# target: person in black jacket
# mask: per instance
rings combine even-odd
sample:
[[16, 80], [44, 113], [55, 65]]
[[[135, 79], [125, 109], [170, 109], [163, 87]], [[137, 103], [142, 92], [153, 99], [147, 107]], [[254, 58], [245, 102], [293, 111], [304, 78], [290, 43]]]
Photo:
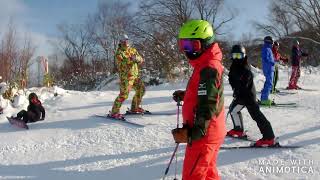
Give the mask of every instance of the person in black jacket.
[[292, 48], [292, 57], [291, 55], [292, 61], [292, 73], [290, 79], [289, 84], [287, 88], [288, 89], [290, 90], [295, 89], [300, 89], [302, 88], [298, 86], [297, 83], [300, 77], [300, 66], [302, 58], [308, 56], [308, 54], [302, 51], [300, 47], [299, 46], [299, 41], [296, 40]]
[[256, 91], [250, 66], [247, 59], [246, 51], [244, 47], [240, 45], [233, 45], [231, 52], [232, 58], [231, 56], [232, 63], [229, 74], [229, 82], [234, 92], [233, 93], [234, 98], [232, 102], [229, 107], [229, 112], [231, 116], [233, 122], [234, 128], [227, 132], [227, 136], [240, 137], [245, 137], [246, 135], [244, 131], [243, 120], [241, 110], [246, 107], [252, 119], [256, 121], [258, 127], [263, 136], [262, 139], [258, 140], [255, 144], [255, 146], [271, 146], [275, 144], [275, 138], [272, 127], [270, 123], [263, 114], [260, 110], [259, 106], [256, 99]]
[[45, 118], [45, 110], [40, 101], [35, 93], [31, 93], [28, 98], [29, 100], [29, 105], [26, 112], [26, 110], [23, 110], [18, 113], [16, 118], [21, 120], [25, 122], [26, 123], [31, 123], [46, 119]]

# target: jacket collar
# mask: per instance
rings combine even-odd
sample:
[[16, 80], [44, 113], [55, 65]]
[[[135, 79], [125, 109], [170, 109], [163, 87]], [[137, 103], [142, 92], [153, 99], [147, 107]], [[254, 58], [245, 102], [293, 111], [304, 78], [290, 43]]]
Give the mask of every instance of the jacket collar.
[[189, 63], [195, 68], [201, 68], [207, 66], [213, 65], [215, 61], [219, 61], [219, 63], [222, 59], [222, 53], [217, 43], [215, 43], [212, 45], [207, 49], [206, 49], [200, 57], [194, 60], [189, 60]]
[[272, 48], [272, 44], [268, 43], [264, 43], [264, 47], [268, 48]]

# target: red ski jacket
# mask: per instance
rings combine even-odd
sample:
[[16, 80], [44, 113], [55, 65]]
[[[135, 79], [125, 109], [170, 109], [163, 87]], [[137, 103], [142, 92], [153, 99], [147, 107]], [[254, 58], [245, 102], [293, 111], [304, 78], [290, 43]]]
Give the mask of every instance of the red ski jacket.
[[277, 62], [278, 62], [282, 61], [286, 63], [288, 60], [287, 58], [281, 56], [281, 55], [277, 49], [276, 49], [273, 45], [272, 50], [274, 56], [274, 60]]
[[194, 67], [194, 71], [188, 83], [183, 101], [182, 113], [183, 117], [184, 125], [189, 128], [188, 135], [190, 144], [193, 141], [200, 141], [204, 143], [216, 143], [221, 141], [221, 138], [225, 137], [226, 133], [225, 124], [224, 103], [223, 88], [223, 76], [222, 53], [217, 43], [215, 43], [209, 48], [198, 58], [194, 60], [189, 60], [189, 63]]

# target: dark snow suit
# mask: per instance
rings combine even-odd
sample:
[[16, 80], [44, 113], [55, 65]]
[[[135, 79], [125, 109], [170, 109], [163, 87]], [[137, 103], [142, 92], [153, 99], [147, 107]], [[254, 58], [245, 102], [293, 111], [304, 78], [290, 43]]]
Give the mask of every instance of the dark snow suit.
[[245, 106], [253, 120], [255, 120], [260, 131], [263, 136], [263, 138], [268, 139], [274, 138], [274, 134], [270, 123], [263, 114], [260, 110], [259, 106], [256, 100], [256, 91], [255, 86], [253, 80], [253, 75], [249, 65], [242, 62], [237, 62], [233, 61], [230, 70], [229, 75], [229, 82], [234, 92], [234, 99], [229, 108], [230, 115], [231, 115], [235, 130], [244, 130], [242, 116], [241, 111]]
[[44, 120], [45, 116], [45, 110], [40, 101], [39, 100], [36, 104], [31, 102], [28, 103], [30, 103], [27, 109], [27, 111], [25, 110], [20, 111], [17, 115], [17, 118], [21, 119], [26, 123], [32, 123], [37, 121]]

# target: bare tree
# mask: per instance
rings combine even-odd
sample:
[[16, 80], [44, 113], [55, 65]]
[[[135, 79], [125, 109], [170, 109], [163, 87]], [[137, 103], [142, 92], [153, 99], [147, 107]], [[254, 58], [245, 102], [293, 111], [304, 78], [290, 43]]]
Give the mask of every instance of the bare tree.
[[27, 74], [30, 63], [31, 58], [33, 57], [36, 49], [31, 39], [27, 36], [25, 36], [24, 43], [24, 44], [19, 54], [19, 69], [18, 73], [20, 74], [20, 84], [22, 88], [25, 88], [27, 85], [28, 74]]
[[286, 7], [283, 6], [280, 1], [272, 1], [270, 6], [269, 7], [270, 14], [267, 18], [268, 22], [267, 23], [263, 23], [256, 21], [253, 22], [253, 23], [257, 30], [258, 30], [266, 34], [272, 35], [274, 37], [281, 38], [287, 36], [294, 31], [294, 20]]
[[221, 27], [233, 18], [228, 19], [216, 24], [217, 17], [223, 3], [223, 0], [147, 0], [141, 2], [139, 12], [135, 21], [135, 34], [141, 41], [137, 45], [144, 54], [146, 61], [146, 67], [150, 70], [159, 70], [160, 75], [169, 79], [174, 78], [174, 74], [173, 69], [177, 67], [185, 68], [189, 65], [183, 60], [185, 57], [178, 53], [177, 40], [179, 29], [183, 23], [190, 19], [203, 19], [208, 21], [215, 25], [215, 27]]
[[[218, 16], [218, 15], [221, 11], [219, 10], [222, 8], [224, 1], [225, 0], [192, 0], [200, 17], [200, 19], [206, 20], [214, 24], [215, 30], [217, 34], [219, 30], [225, 24], [229, 22], [233, 19], [235, 15], [234, 13], [230, 13], [230, 17], [229, 17], [225, 19], [223, 18], [221, 22], [217, 22]], [[221, 31], [219, 34], [223, 34]]]
[[1, 68], [2, 68], [0, 72], [4, 73], [2, 75], [4, 81], [10, 81], [15, 78], [15, 74], [14, 74], [16, 67], [15, 65], [17, 61], [18, 57], [18, 52], [16, 36], [16, 31], [15, 27], [11, 21], [8, 25], [8, 29], [3, 38], [1, 44], [0, 55], [1, 53]]
[[[91, 16], [90, 19], [91, 28], [90, 30], [93, 35], [93, 39], [97, 42], [100, 47], [97, 47], [97, 49], [102, 49], [103, 55], [105, 57], [101, 58], [109, 62], [111, 61], [113, 63], [108, 63], [106, 67], [111, 67], [110, 72], [115, 66], [115, 60], [114, 55], [118, 45], [120, 35], [128, 32], [130, 28], [130, 23], [132, 19], [132, 13], [129, 12], [129, 8], [131, 7], [131, 3], [126, 3], [119, 1], [107, 1], [105, 2], [100, 2], [98, 5], [98, 12]], [[99, 54], [101, 51], [95, 52]]]
[[9, 23], [7, 29], [1, 41], [0, 48], [0, 76], [2, 76], [4, 81], [9, 82], [16, 82], [22, 88], [26, 87], [28, 67], [29, 67], [29, 62], [33, 56], [35, 51], [35, 47], [32, 42], [30, 37], [26, 35], [18, 38], [18, 34], [15, 26], [12, 19]]
[[269, 9], [270, 11], [270, 18], [268, 23], [264, 24], [256, 22], [255, 24], [258, 30], [266, 34], [270, 34], [279, 39], [282, 43], [288, 45], [284, 50], [285, 53], [290, 54], [290, 46], [293, 39], [299, 39], [302, 43], [305, 48], [308, 49], [309, 54], [307, 63], [308, 62], [313, 65], [317, 65], [320, 63], [318, 59], [319, 55], [318, 50], [320, 43], [320, 1], [318, 0], [273, 0]]
[[63, 38], [59, 45], [60, 49], [63, 51], [66, 56], [68, 61], [69, 61], [69, 65], [71, 65], [71, 71], [79, 73], [84, 73], [85, 62], [94, 46], [93, 42], [91, 41], [92, 37], [92, 35], [88, 29], [89, 24], [70, 25], [64, 24], [62, 24], [58, 26], [59, 29], [62, 34], [62, 38]]
[[[272, 35], [279, 38], [288, 37], [292, 37], [292, 33], [299, 31], [308, 32], [303, 36], [301, 38], [307, 39], [311, 39], [315, 42], [319, 44], [320, 38], [320, 0], [280, 0], [282, 1], [273, 0], [269, 9], [270, 11], [270, 18], [268, 24], [263, 24], [255, 22], [257, 29]], [[299, 38], [299, 36], [295, 36], [294, 38]]]

